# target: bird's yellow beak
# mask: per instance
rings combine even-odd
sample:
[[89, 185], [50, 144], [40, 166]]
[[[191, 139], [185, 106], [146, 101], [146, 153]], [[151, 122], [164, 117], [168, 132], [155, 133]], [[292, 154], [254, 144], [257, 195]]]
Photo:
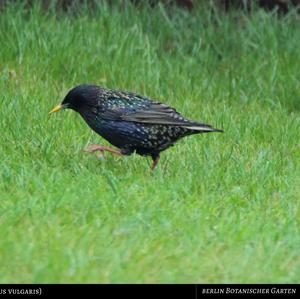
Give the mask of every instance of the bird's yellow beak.
[[59, 111], [64, 107], [60, 104], [56, 106], [48, 113], [51, 114]]

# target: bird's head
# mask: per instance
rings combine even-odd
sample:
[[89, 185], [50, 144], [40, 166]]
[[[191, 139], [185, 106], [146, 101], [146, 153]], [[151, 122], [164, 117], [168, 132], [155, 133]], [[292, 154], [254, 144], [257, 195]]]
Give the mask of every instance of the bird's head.
[[88, 107], [92, 107], [96, 105], [97, 105], [97, 101], [99, 100], [99, 94], [101, 93], [101, 89], [97, 86], [93, 85], [80, 85], [70, 90], [62, 102], [62, 103], [54, 107], [49, 113], [50, 114], [57, 112], [63, 109], [68, 109], [66, 108], [72, 109], [78, 112]]

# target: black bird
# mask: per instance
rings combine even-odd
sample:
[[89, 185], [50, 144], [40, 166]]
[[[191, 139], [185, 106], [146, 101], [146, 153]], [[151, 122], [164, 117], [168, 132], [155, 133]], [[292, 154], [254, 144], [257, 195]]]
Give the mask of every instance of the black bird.
[[77, 111], [92, 129], [108, 141], [119, 149], [113, 149], [109, 147], [96, 145], [92, 145], [87, 148], [87, 151], [92, 152], [99, 151], [101, 152], [108, 151], [116, 155], [129, 155], [135, 152], [140, 155], [145, 156], [151, 156], [153, 161], [152, 170], [156, 167], [160, 156], [160, 152], [165, 150], [171, 146], [178, 140], [186, 136], [199, 133], [218, 132], [224, 132], [206, 124], [189, 120], [185, 118], [173, 108], [161, 103], [139, 95], [129, 92], [107, 89], [93, 85], [79, 85], [68, 92], [61, 104], [57, 106], [49, 112], [50, 114], [59, 110], [68, 108]]

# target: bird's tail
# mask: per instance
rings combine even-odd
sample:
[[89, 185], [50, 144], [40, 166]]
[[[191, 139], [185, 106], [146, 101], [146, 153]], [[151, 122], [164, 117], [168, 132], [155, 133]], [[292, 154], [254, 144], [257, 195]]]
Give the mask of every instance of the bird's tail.
[[182, 126], [193, 131], [196, 131], [200, 133], [218, 132], [224, 132], [223, 130], [214, 128], [210, 125], [209, 125], [202, 123], [198, 123], [194, 122], [196, 123], [191, 123], [190, 125]]

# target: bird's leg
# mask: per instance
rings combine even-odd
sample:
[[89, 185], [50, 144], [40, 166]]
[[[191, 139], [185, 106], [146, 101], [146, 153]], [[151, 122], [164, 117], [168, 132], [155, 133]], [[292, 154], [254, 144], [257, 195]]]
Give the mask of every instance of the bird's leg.
[[151, 155], [153, 162], [151, 168], [151, 172], [154, 171], [154, 170], [156, 167], [160, 158], [160, 155], [158, 154], [153, 154]]
[[111, 148], [107, 146], [104, 146], [93, 144], [85, 148], [85, 151], [93, 153], [93, 152], [100, 151], [103, 157], [103, 153], [106, 151], [112, 153], [112, 154], [117, 156], [121, 156], [123, 155], [121, 151], [116, 149]]

